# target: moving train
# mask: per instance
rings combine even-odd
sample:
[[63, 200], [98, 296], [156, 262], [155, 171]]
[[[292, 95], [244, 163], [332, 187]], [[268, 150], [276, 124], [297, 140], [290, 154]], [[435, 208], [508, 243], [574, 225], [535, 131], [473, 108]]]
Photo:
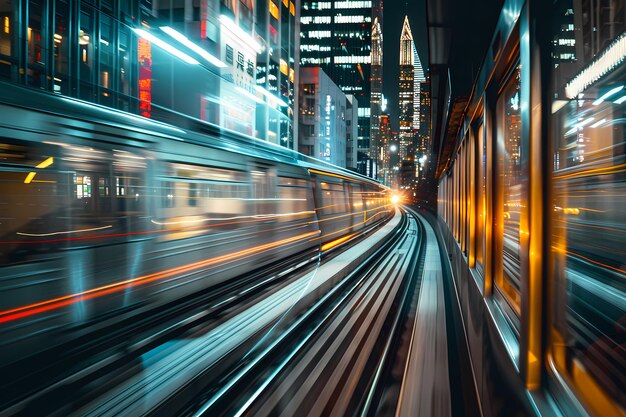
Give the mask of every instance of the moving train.
[[626, 131], [626, 25], [623, 18], [626, 8], [623, 2], [579, 2], [505, 1], [494, 33], [468, 101], [452, 103], [454, 115], [448, 125], [450, 145], [441, 155], [438, 196], [438, 219], [449, 257], [468, 354], [468, 368], [481, 408], [480, 415], [626, 416]]
[[205, 134], [114, 111], [99, 106], [2, 83], [0, 102], [0, 321], [0, 366], [72, 340], [74, 332], [118, 320], [229, 281], [276, 261], [303, 252], [320, 253], [389, 218], [393, 212], [389, 189], [363, 176], [261, 141], [205, 126]]

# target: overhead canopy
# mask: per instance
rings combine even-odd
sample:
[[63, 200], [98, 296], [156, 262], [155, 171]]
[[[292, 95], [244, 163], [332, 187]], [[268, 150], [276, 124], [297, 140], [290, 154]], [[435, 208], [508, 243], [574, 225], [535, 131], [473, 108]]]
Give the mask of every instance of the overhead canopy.
[[431, 81], [431, 131], [434, 155], [437, 159], [437, 175], [441, 174], [452, 149], [445, 149], [454, 146], [454, 134], [458, 129], [463, 109], [470, 93], [495, 27], [496, 22], [504, 0], [426, 0], [429, 50], [429, 66]]

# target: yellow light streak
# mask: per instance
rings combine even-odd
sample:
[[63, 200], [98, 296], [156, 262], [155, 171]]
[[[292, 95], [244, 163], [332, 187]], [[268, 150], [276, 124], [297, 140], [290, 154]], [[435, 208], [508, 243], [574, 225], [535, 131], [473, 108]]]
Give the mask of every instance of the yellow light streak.
[[357, 235], [359, 234], [357, 233], [353, 233], [351, 234], [350, 234], [334, 240], [323, 245], [322, 244], [321, 250], [324, 251], [328, 250], [341, 244], [352, 238]]
[[54, 162], [54, 158], [52, 157], [50, 157], [48, 158], [40, 163], [34, 167], [40, 169], [46, 168], [53, 164]]
[[25, 184], [30, 184], [32, 181], [36, 174], [36, 172], [30, 172], [27, 176], [24, 181]]
[[264, 214], [248, 216], [238, 216], [215, 218], [206, 218], [185, 220], [175, 221], [169, 221], [160, 222], [155, 220], [151, 220], [152, 223], [158, 225], [172, 225], [193, 224], [202, 223], [210, 221], [228, 221], [233, 220], [256, 219], [267, 219], [283, 217], [311, 215], [316, 213], [313, 211], [304, 211], [300, 212], [282, 213]]

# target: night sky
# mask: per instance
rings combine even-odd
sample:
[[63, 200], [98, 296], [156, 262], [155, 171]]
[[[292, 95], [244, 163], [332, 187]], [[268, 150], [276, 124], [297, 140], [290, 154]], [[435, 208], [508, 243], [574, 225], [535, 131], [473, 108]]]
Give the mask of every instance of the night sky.
[[399, 53], [400, 35], [405, 14], [409, 16], [409, 21], [418, 54], [425, 72], [428, 67], [428, 43], [426, 25], [426, 11], [425, 0], [383, 0], [383, 92], [388, 101], [387, 111], [391, 116], [391, 123], [394, 130], [398, 130], [398, 88], [399, 66]]

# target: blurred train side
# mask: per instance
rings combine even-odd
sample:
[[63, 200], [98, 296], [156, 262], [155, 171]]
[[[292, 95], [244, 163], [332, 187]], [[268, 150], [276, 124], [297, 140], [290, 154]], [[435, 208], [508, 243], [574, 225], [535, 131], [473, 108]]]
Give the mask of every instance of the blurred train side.
[[276, 261], [303, 252], [320, 253], [340, 240], [389, 217], [392, 212], [387, 189], [364, 177], [286, 150], [215, 130], [213, 135], [199, 134], [71, 100], [3, 84], [0, 107], [0, 323], [2, 365], [72, 339], [74, 329], [84, 329], [96, 323], [112, 323], [228, 281]]
[[[439, 180], [438, 219], [448, 252], [471, 364], [472, 379], [484, 416], [558, 415], [626, 416], [626, 236], [626, 172], [624, 168], [626, 143], [624, 92], [626, 69], [622, 62], [612, 72], [588, 84], [578, 99], [567, 98], [562, 89], [567, 81], [601, 59], [609, 60], [612, 52], [588, 62], [565, 64], [555, 65], [549, 45], [556, 45], [562, 26], [550, 20], [565, 19], [581, 12], [581, 2], [572, 10], [557, 9], [557, 2], [506, 1], [470, 99], [460, 107], [458, 131], [448, 139], [455, 141]], [[608, 91], [617, 92], [611, 99], [599, 100]], [[620, 8], [622, 14], [625, 6], [614, 3], [606, 9]], [[567, 30], [580, 30], [578, 20]]]

